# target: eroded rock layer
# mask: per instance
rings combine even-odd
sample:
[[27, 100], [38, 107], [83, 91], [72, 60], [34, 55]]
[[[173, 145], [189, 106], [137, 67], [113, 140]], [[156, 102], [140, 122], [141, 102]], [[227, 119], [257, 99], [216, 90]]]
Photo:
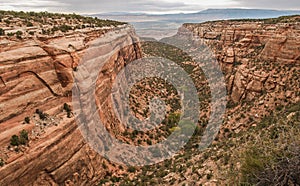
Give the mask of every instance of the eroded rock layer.
[[[221, 66], [223, 71], [226, 75], [228, 90], [233, 101], [238, 102], [246, 98], [251, 99], [264, 92], [273, 92], [284, 87], [286, 93], [300, 87], [298, 82], [290, 82], [296, 75], [300, 62], [300, 27], [299, 16], [295, 16], [284, 21], [280, 21], [273, 23], [265, 23], [269, 20], [252, 20], [220, 21], [203, 23], [199, 24], [184, 24], [183, 28], [186, 28], [205, 41], [211, 48]], [[290, 99], [292, 95], [285, 95]]]
[[[94, 185], [108, 172], [112, 173], [118, 170], [90, 148], [84, 140], [73, 117], [68, 117], [63, 109], [64, 103], [70, 103], [71, 99], [74, 77], [79, 64], [83, 63], [82, 57], [87, 55], [90, 49], [90, 45], [96, 38], [106, 37], [109, 52], [113, 54], [99, 73], [98, 82], [106, 85], [109, 89], [115, 76], [125, 64], [141, 57], [140, 45], [134, 42], [137, 38], [132, 27], [127, 25], [111, 28], [99, 29], [83, 32], [75, 32], [64, 36], [16, 40], [9, 39], [4, 37], [0, 39], [0, 124], [0, 143], [1, 149], [0, 157], [6, 164], [0, 168], [0, 185]], [[29, 146], [22, 146], [17, 149], [9, 145], [11, 136], [19, 133], [23, 129], [29, 130]], [[104, 103], [110, 98], [108, 93], [101, 92], [101, 99]], [[47, 114], [46, 119], [40, 119], [38, 113], [43, 112]], [[30, 118], [29, 124], [25, 124], [24, 117]], [[117, 34], [118, 37], [109, 37]], [[99, 53], [96, 57], [103, 55]], [[125, 46], [120, 48], [115, 46]]]

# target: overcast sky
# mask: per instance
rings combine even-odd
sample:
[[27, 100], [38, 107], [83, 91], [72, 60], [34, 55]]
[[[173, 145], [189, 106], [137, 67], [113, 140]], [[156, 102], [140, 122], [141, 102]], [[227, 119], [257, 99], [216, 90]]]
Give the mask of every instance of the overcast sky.
[[40, 11], [62, 12], [73, 13], [71, 12], [80, 13], [94, 13], [117, 12], [134, 12], [157, 13], [197, 12], [209, 8], [249, 8], [272, 9], [279, 9], [300, 10], [300, 0], [0, 0], [0, 10], [7, 10]]

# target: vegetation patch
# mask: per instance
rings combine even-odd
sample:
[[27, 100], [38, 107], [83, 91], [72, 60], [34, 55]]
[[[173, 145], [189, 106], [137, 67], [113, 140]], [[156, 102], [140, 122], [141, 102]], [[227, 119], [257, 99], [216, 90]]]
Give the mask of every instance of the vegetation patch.
[[27, 145], [29, 140], [28, 133], [26, 130], [22, 130], [19, 135], [20, 136], [16, 135], [13, 135], [10, 140], [10, 145], [15, 146], [23, 145]]

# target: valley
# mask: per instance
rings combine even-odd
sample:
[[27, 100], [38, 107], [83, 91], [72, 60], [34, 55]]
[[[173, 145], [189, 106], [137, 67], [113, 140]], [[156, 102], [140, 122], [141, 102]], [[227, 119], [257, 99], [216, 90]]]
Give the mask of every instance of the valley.
[[[1, 11], [0, 34], [0, 185], [227, 185], [250, 185], [254, 184], [269, 185], [275, 182], [284, 185], [299, 185], [300, 105], [300, 47], [300, 16], [286, 16], [268, 19], [217, 20], [200, 23], [184, 23], [177, 31], [176, 35], [157, 41], [146, 41], [138, 37], [133, 26], [127, 23], [69, 14], [32, 13]], [[131, 112], [137, 119], [144, 120], [151, 117], [149, 103], [155, 97], [160, 97], [166, 104], [166, 115], [160, 125], [154, 129], [144, 132], [126, 128], [114, 113], [114, 102], [111, 98], [113, 85], [119, 72], [134, 61], [151, 56], [164, 58], [174, 62], [187, 73], [194, 83], [200, 104], [198, 121], [194, 134], [184, 148], [173, 157], [153, 165], [137, 166], [118, 164], [98, 154], [85, 138], [78, 123], [80, 113], [89, 113], [89, 110], [77, 111], [73, 96], [79, 77], [88, 82], [90, 77], [97, 77], [96, 81], [92, 83], [94, 90], [86, 84], [82, 85], [85, 91], [80, 92], [84, 99], [90, 99], [89, 90], [95, 96], [96, 112], [100, 117], [110, 135], [127, 144], [139, 146], [150, 146], [165, 140], [172, 132], [182, 132], [182, 128], [178, 127], [182, 111], [181, 96], [174, 86], [163, 79], [154, 77], [143, 79], [131, 88], [129, 100]], [[177, 39], [184, 38], [189, 34], [197, 38], [201, 46], [206, 46], [213, 55], [224, 77], [226, 92], [226, 108], [220, 129], [209, 148], [198, 150], [202, 135], [209, 126], [212, 104], [212, 97], [208, 78], [203, 70], [212, 61], [206, 60], [206, 51], [200, 54], [201, 64], [186, 52], [171, 43]], [[216, 77], [215, 86], [221, 84]], [[83, 65], [86, 61], [89, 66], [85, 69]], [[100, 62], [101, 70], [97, 70]], [[105, 148], [104, 144], [98, 145]]]

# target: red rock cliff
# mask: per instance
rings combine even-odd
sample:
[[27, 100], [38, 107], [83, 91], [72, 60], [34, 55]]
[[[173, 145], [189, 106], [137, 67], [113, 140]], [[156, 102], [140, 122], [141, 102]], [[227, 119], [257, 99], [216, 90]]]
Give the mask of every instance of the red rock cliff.
[[[1, 37], [0, 44], [0, 133], [0, 157], [5, 161], [5, 165], [0, 168], [0, 185], [94, 185], [108, 172], [113, 173], [117, 169], [92, 150], [82, 137], [73, 118], [68, 118], [63, 110], [63, 104], [71, 101], [71, 93], [73, 85], [73, 74], [80, 62], [81, 57], [85, 55], [91, 42], [97, 38], [117, 34], [119, 35], [109, 40], [110, 44], [109, 50], [114, 53], [99, 75], [98, 82], [105, 82], [105, 86], [111, 87], [112, 79], [125, 64], [141, 57], [141, 52], [139, 44], [133, 44], [133, 40], [137, 39], [132, 26], [125, 25], [109, 29], [100, 29], [84, 32], [77, 32], [63, 36], [18, 40], [9, 40]], [[11, 136], [18, 133], [23, 129], [30, 131], [29, 147], [20, 147], [16, 153], [12, 147], [8, 147]], [[47, 120], [40, 120], [35, 112], [37, 108], [48, 114]], [[109, 94], [103, 94], [100, 99], [107, 101]], [[30, 117], [30, 124], [23, 123], [25, 117]], [[126, 47], [119, 50], [114, 46], [121, 45]]]
[[[299, 82], [296, 77], [299, 70], [300, 58], [300, 28], [299, 15], [284, 19], [275, 19], [278, 21], [270, 24], [270, 20], [248, 20], [226, 21], [219, 21], [196, 24], [184, 24], [183, 27], [188, 29], [207, 43], [211, 48], [216, 58], [219, 62], [227, 79], [228, 91], [232, 100], [237, 102], [246, 98], [250, 100], [265, 92], [277, 94], [276, 96], [291, 98], [296, 96], [290, 95], [295, 89], [299, 89]], [[289, 95], [281, 95], [283, 91], [278, 91], [284, 88], [285, 94], [290, 92]]]

